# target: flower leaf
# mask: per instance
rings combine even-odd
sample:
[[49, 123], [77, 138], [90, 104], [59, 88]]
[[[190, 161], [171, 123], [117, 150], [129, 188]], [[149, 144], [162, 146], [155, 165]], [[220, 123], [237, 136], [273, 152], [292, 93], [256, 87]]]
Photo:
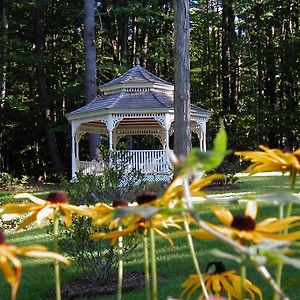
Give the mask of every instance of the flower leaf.
[[183, 169], [191, 169], [200, 168], [205, 171], [210, 171], [218, 167], [222, 163], [224, 158], [229, 152], [227, 149], [227, 135], [225, 129], [221, 127], [213, 143], [213, 149], [208, 151], [202, 151], [198, 148], [193, 148], [190, 154], [187, 159]]

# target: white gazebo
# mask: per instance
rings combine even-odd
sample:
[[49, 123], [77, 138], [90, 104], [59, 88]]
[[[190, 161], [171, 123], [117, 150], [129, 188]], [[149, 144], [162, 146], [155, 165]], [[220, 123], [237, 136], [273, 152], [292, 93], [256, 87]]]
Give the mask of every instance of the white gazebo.
[[[137, 135], [152, 135], [158, 138], [162, 146], [162, 150], [129, 150], [129, 164], [128, 169], [137, 169], [147, 175], [169, 175], [171, 172], [171, 167], [168, 155], [170, 150], [169, 145], [169, 138], [174, 132], [173, 124], [174, 118], [174, 86], [170, 83], [156, 76], [145, 69], [138, 65], [129, 70], [119, 77], [105, 84], [99, 86], [100, 95], [91, 102], [80, 108], [72, 112], [68, 113], [66, 117], [71, 124], [72, 132], [72, 178], [75, 178], [75, 173], [80, 170], [86, 174], [91, 173], [101, 173], [101, 162], [96, 160], [88, 161], [80, 161], [79, 144], [83, 135], [87, 133], [97, 133], [100, 135], [108, 135], [109, 143], [109, 149], [115, 152], [119, 141], [123, 137]], [[191, 130], [196, 133], [199, 139], [199, 148], [206, 151], [206, 124], [211, 114], [210, 111], [191, 105]]]

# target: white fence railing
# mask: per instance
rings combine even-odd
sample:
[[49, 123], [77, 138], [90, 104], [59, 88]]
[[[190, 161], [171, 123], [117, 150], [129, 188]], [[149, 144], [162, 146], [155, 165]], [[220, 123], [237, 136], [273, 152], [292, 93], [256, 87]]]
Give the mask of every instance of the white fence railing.
[[[133, 169], [140, 170], [144, 174], [169, 174], [172, 172], [171, 168], [171, 164], [169, 160], [167, 151], [163, 150], [130, 150], [126, 152], [128, 156], [128, 171]], [[103, 163], [94, 160], [92, 161], [77, 161], [77, 170], [81, 170], [85, 174], [100, 174], [103, 170]], [[114, 151], [120, 155], [124, 155], [124, 151]]]
[[91, 174], [100, 175], [103, 171], [103, 163], [96, 161], [98, 160], [86, 161], [81, 161], [77, 160], [77, 170], [82, 172], [85, 175]]

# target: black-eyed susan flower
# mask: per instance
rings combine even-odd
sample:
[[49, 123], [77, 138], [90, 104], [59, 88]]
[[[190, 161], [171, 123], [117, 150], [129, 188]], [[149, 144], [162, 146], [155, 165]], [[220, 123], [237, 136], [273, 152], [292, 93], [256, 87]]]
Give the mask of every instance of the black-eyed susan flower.
[[300, 173], [300, 149], [293, 152], [286, 152], [279, 149], [270, 149], [267, 147], [260, 145], [259, 148], [263, 151], [241, 151], [235, 152], [235, 155], [242, 157], [242, 160], [250, 161], [252, 164], [247, 168], [246, 172], [253, 174], [258, 172], [279, 171], [283, 173], [290, 171]]
[[[237, 275], [234, 270], [226, 271], [224, 266], [222, 262], [212, 262], [208, 264], [206, 272], [203, 276], [208, 293], [219, 299], [219, 297], [224, 296], [230, 299], [242, 299], [242, 280], [241, 276]], [[188, 292], [187, 300], [197, 291], [199, 291], [199, 300], [204, 299], [204, 295], [201, 292], [201, 285], [198, 274], [194, 274], [189, 276], [182, 286], [184, 289], [179, 299], [183, 299]], [[262, 293], [260, 289], [251, 282], [245, 278], [244, 285], [244, 290], [250, 297], [253, 300], [258, 296], [259, 299], [262, 299]]]
[[101, 232], [93, 234], [89, 237], [93, 240], [100, 239], [111, 239], [114, 244], [120, 236], [127, 236], [132, 235], [137, 233], [139, 234], [147, 232], [152, 227], [155, 232], [167, 240], [170, 244], [174, 244], [173, 243], [172, 239], [165, 234], [160, 228], [169, 228], [171, 227], [180, 229], [181, 228], [177, 223], [182, 220], [172, 218], [172, 217], [167, 218], [160, 214], [156, 214], [152, 216], [151, 220], [147, 220], [137, 215], [132, 215], [131, 220], [122, 230], [116, 230], [108, 232]]
[[11, 215], [17, 217], [29, 213], [29, 214], [21, 223], [18, 228], [20, 229], [25, 227], [36, 221], [40, 226], [45, 219], [51, 219], [55, 213], [61, 213], [64, 217], [64, 221], [67, 227], [70, 227], [72, 224], [72, 214], [81, 215], [90, 215], [91, 213], [87, 207], [83, 206], [76, 206], [68, 204], [68, 199], [65, 193], [59, 192], [49, 193], [46, 199], [42, 199], [32, 195], [28, 193], [23, 193], [15, 195], [15, 199], [29, 199], [34, 203], [26, 203], [22, 204], [18, 203], [14, 203], [6, 204], [0, 207], [0, 213], [4, 216]]
[[123, 202], [119, 205], [112, 205], [116, 207], [110, 207], [104, 204], [97, 205], [92, 210], [98, 212], [98, 217], [94, 217], [96, 221], [92, 222], [96, 225], [101, 225], [110, 222], [109, 229], [117, 228], [122, 224], [122, 231], [120, 229], [108, 232], [101, 232], [93, 234], [89, 237], [93, 240], [104, 238], [112, 240], [114, 244], [120, 236], [128, 236], [136, 233], [141, 234], [147, 233], [151, 226], [155, 232], [165, 238], [169, 243], [173, 243], [169, 237], [161, 231], [161, 228], [168, 228], [170, 227], [181, 228], [177, 223], [182, 222], [182, 218], [171, 217], [167, 217], [159, 213], [159, 204], [156, 193], [152, 192], [143, 192], [136, 197], [136, 201], [138, 205], [129, 207], [124, 207]]
[[53, 252], [49, 252], [47, 248], [41, 245], [32, 245], [20, 247], [5, 243], [4, 233], [0, 230], [0, 267], [7, 281], [11, 286], [11, 298], [12, 300], [16, 299], [17, 292], [20, 282], [21, 278], [22, 268], [21, 262], [18, 256], [23, 256], [37, 258], [49, 258], [57, 260], [69, 265], [69, 261], [61, 255]]
[[[214, 225], [210, 223], [206, 223], [216, 230], [229, 237], [237, 240], [241, 242], [247, 242], [259, 243], [263, 240], [269, 239], [274, 240], [283, 240], [292, 241], [300, 239], [300, 231], [291, 232], [286, 234], [281, 234], [280, 232], [300, 225], [300, 216], [295, 216], [287, 217], [282, 219], [272, 218], [268, 218], [256, 224], [257, 208], [257, 201], [247, 201], [245, 212], [242, 214], [232, 215], [230, 211], [224, 207], [218, 206], [212, 206], [213, 211], [217, 217], [225, 226]], [[207, 239], [216, 238], [203, 230], [200, 230], [194, 233], [194, 236], [201, 239]]]
[[[169, 186], [163, 195], [158, 201], [159, 205], [164, 206], [169, 205], [167, 206], [172, 206], [176, 205], [177, 202], [180, 201], [183, 196], [184, 192], [183, 191], [183, 179], [181, 176], [177, 176]], [[198, 197], [206, 198], [206, 194], [203, 191], [204, 188], [211, 183], [216, 180], [222, 179], [223, 175], [219, 174], [214, 174], [204, 177], [198, 177], [189, 185], [189, 189], [191, 194], [191, 196]]]

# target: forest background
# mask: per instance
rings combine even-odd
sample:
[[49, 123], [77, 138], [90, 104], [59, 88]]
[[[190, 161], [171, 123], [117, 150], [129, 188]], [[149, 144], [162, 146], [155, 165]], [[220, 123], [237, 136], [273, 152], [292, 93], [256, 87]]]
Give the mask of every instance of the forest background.
[[[292, 150], [299, 147], [300, 141], [299, 126], [300, 122], [300, 30], [300, 4], [298, 0], [201, 0], [190, 1], [191, 49], [191, 102], [214, 112], [208, 126], [209, 144], [219, 126], [219, 118], [223, 117], [229, 140], [229, 149], [255, 149], [260, 144]], [[85, 104], [84, 87], [84, 73], [85, 69], [83, 31], [84, 13], [84, 1], [65, 0], [61, 1], [54, 0], [18, 1], [1, 0], [0, 65], [0, 172], [7, 172], [18, 175], [24, 174], [36, 177], [57, 173], [69, 172], [70, 166], [70, 127], [65, 118], [65, 114]], [[160, 77], [173, 82], [173, 1], [155, 0], [97, 0], [95, 9], [96, 19], [97, 83], [102, 85], [138, 63]]]

